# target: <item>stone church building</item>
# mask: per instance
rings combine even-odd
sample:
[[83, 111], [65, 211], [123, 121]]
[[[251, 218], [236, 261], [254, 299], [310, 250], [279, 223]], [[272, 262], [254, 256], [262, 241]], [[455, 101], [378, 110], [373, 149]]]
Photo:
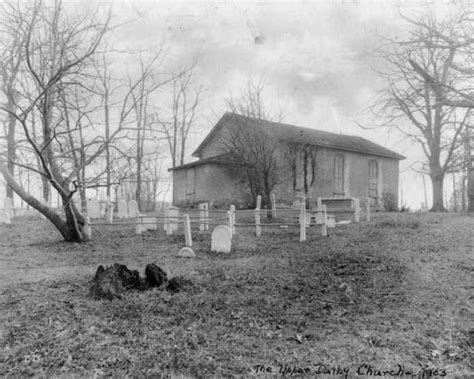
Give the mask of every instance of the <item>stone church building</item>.
[[296, 195], [305, 194], [308, 198], [327, 197], [372, 197], [372, 203], [382, 205], [383, 194], [390, 194], [398, 203], [399, 161], [406, 157], [361, 137], [338, 134], [291, 125], [252, 118], [232, 113], [225, 113], [195, 151], [192, 155], [199, 160], [170, 169], [173, 174], [173, 204], [177, 206], [187, 205], [205, 201], [220, 205], [234, 204], [238, 207], [246, 207], [252, 205], [252, 198], [246, 176], [235, 167], [235, 159], [232, 159], [232, 148], [223, 140], [232, 132], [234, 136], [250, 127], [254, 130], [260, 129], [278, 143], [275, 152], [278, 170], [276, 184], [273, 190], [278, 202], [292, 203]]

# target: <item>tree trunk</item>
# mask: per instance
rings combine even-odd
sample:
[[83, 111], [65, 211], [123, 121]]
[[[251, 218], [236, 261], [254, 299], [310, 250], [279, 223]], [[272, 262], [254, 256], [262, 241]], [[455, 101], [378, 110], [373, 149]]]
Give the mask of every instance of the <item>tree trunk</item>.
[[443, 188], [444, 174], [435, 174], [430, 176], [432, 183], [433, 205], [430, 211], [433, 212], [445, 212], [446, 210], [443, 204]]
[[467, 196], [468, 200], [467, 211], [470, 212], [474, 212], [474, 165], [472, 161], [469, 164], [468, 168], [467, 187]]
[[61, 234], [66, 242], [84, 242], [88, 240], [90, 236], [87, 233], [85, 226], [85, 221], [83, 217], [76, 208], [69, 194], [62, 197], [63, 205], [66, 216], [66, 222], [50, 207], [39, 201], [22, 188], [10, 174], [1, 160], [0, 161], [0, 173], [2, 173], [7, 183], [18, 196], [28, 204], [46, 217], [57, 229]]
[[42, 184], [42, 196], [45, 202], [49, 204], [50, 196], [50, 184], [48, 180], [44, 177], [41, 178]]
[[[8, 114], [8, 124], [7, 147], [7, 156], [8, 154], [7, 168], [11, 175], [14, 177], [15, 164], [16, 158], [15, 130], [16, 123], [16, 119], [10, 114]], [[6, 188], [6, 197], [13, 200], [13, 189], [7, 185]], [[11, 109], [14, 107], [10, 100], [7, 108]]]

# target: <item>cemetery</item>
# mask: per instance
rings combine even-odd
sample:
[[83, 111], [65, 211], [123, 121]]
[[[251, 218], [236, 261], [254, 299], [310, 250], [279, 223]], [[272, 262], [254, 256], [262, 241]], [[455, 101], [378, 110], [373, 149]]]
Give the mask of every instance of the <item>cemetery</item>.
[[0, 378], [349, 378], [363, 377], [472, 378], [474, 371], [474, 237], [474, 141], [472, 81], [474, 70], [473, 8], [463, 2], [385, 2], [379, 7], [372, 1], [235, 2], [91, 1], [6, 1], [0, 1], [0, 118]]
[[[86, 219], [89, 235], [92, 235], [92, 227], [100, 225], [117, 226], [131, 225], [135, 227], [135, 232], [139, 234], [151, 230], [158, 230], [159, 225], [169, 236], [179, 231], [185, 235], [185, 247], [192, 248], [192, 230], [198, 230], [202, 232], [213, 229], [211, 251], [230, 253], [232, 235], [236, 234], [236, 228], [253, 228], [257, 237], [262, 236], [262, 227], [274, 227], [286, 230], [290, 226], [299, 228], [300, 233], [299, 242], [305, 242], [307, 238], [306, 231], [311, 225], [320, 227], [320, 235], [324, 237], [328, 236], [327, 228], [336, 228], [336, 215], [328, 214], [327, 207], [333, 212], [354, 214], [354, 222], [360, 222], [360, 198], [317, 198], [317, 208], [307, 210], [307, 204], [304, 196], [297, 198], [291, 208], [285, 207], [277, 209], [275, 193], [271, 195], [272, 203], [270, 210], [261, 210], [261, 196], [257, 197], [256, 210], [236, 210], [235, 205], [230, 205], [229, 210], [216, 209], [212, 210], [213, 216], [209, 217], [209, 203], [200, 203], [197, 209], [185, 209], [164, 204], [162, 210], [154, 215], [142, 215], [138, 210], [138, 206], [136, 200], [130, 200], [127, 205], [125, 200], [118, 200], [118, 210], [114, 219], [114, 204], [108, 202], [102, 216], [99, 209], [99, 202], [94, 198], [89, 199]], [[365, 201], [365, 220], [370, 222], [370, 200], [368, 197]], [[213, 237], [222, 235], [222, 230], [229, 230], [227, 238]], [[346, 224], [352, 221], [344, 220], [337, 224]], [[105, 222], [98, 220], [105, 217]]]
[[[352, 361], [351, 351], [379, 366], [392, 368], [394, 355], [406, 368], [441, 367], [451, 373], [466, 374], [470, 369], [473, 333], [464, 327], [472, 316], [472, 288], [470, 284], [473, 218], [455, 214], [401, 213], [371, 213], [364, 199], [317, 199], [314, 207], [306, 207], [303, 198], [286, 207], [273, 197], [271, 209], [215, 209], [204, 203], [195, 208], [177, 208], [165, 204], [155, 212], [140, 213], [133, 201], [110, 202], [102, 207], [93, 198], [88, 201], [88, 226], [91, 230], [91, 240], [83, 244], [65, 244], [48, 221], [31, 212], [20, 216], [3, 209], [11, 223], [0, 223], [0, 260], [2, 264], [0, 283], [2, 314], [0, 375], [33, 375], [56, 376], [65, 371], [80, 376], [111, 374], [124, 376], [135, 373], [199, 376], [252, 376], [256, 365], [274, 366], [296, 362], [286, 353], [290, 350], [298, 362], [311, 362], [317, 357], [326, 362], [332, 359], [342, 362]], [[431, 314], [430, 318], [419, 318], [420, 309]], [[265, 347], [255, 353], [254, 344]], [[348, 348], [333, 350], [342, 343]]]

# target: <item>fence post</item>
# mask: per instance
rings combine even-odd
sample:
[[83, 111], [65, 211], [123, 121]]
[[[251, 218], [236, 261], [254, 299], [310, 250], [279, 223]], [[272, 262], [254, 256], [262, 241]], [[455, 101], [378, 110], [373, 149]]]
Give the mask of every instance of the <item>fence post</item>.
[[322, 205], [323, 217], [323, 223], [321, 226], [321, 235], [325, 237], [327, 236], [327, 212], [326, 205]]
[[167, 203], [165, 203], [163, 208], [164, 210], [164, 231], [167, 233], [165, 234], [169, 234], [169, 204]]
[[358, 223], [360, 222], [360, 200], [359, 198], [355, 198], [354, 200], [355, 214], [355, 222]]
[[204, 203], [203, 206], [204, 210], [205, 224], [205, 230], [208, 231], [209, 229], [209, 203]]
[[141, 217], [137, 217], [135, 222], [136, 224], [135, 230], [136, 234], [141, 234], [142, 232], [142, 226], [143, 218]]
[[272, 193], [271, 196], [271, 204], [272, 214], [272, 218], [276, 218], [276, 197], [274, 193]]
[[300, 215], [299, 219], [300, 227], [300, 242], [305, 242], [306, 240], [306, 206], [304, 201], [300, 206]]
[[192, 245], [192, 239], [190, 223], [189, 215], [185, 214], [183, 217], [184, 221], [184, 228], [185, 242], [185, 246], [187, 247], [191, 247]]
[[228, 220], [228, 223], [229, 229], [231, 233], [231, 235], [233, 234], [232, 231], [233, 227], [232, 229], [232, 214], [231, 210], [230, 210], [226, 212]]
[[113, 204], [108, 197], [107, 204], [106, 217], [108, 222], [113, 223], [113, 218], [114, 208]]
[[256, 236], [259, 237], [261, 236], [260, 216], [260, 211], [261, 199], [261, 195], [257, 196], [257, 206], [255, 210], [255, 216], [256, 232]]
[[230, 209], [231, 225], [231, 232], [233, 236], [236, 232], [235, 221], [235, 205], [230, 205]]
[[370, 221], [371, 217], [370, 210], [370, 197], [367, 197], [366, 202], [366, 221]]
[[201, 232], [205, 230], [205, 226], [204, 221], [205, 216], [204, 203], [200, 203], [198, 206], [199, 210], [199, 231], [201, 231]]

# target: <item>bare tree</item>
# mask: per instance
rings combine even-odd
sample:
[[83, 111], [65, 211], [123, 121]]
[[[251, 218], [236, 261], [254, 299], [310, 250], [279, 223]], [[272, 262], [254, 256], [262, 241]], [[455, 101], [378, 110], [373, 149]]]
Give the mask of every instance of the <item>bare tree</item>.
[[[453, 170], [456, 159], [462, 149], [463, 132], [469, 120], [469, 112], [458, 112], [454, 107], [448, 106], [441, 102], [426, 79], [419, 76], [410, 63], [410, 59], [418, 61], [424, 71], [428, 72], [440, 82], [448, 86], [453, 85], [458, 79], [452, 69], [451, 64], [457, 49], [447, 50], [439, 46], [436, 36], [428, 32], [436, 23], [434, 16], [429, 14], [416, 21], [410, 22], [411, 28], [403, 40], [395, 40], [389, 41], [379, 50], [385, 70], [379, 72], [385, 80], [387, 88], [381, 91], [378, 99], [373, 108], [374, 113], [383, 120], [382, 126], [394, 128], [421, 146], [427, 161], [428, 174], [432, 183], [433, 206], [430, 211], [444, 211], [443, 198], [443, 184], [446, 173]], [[444, 24], [445, 29], [452, 26]]]
[[170, 116], [162, 116], [159, 112], [155, 112], [155, 117], [168, 144], [172, 162], [172, 167], [184, 164], [186, 153], [186, 147], [189, 135], [192, 130], [195, 126], [198, 118], [199, 102], [203, 91], [201, 86], [196, 84], [194, 71], [197, 63], [195, 63], [189, 67], [184, 68], [171, 82], [172, 87], [171, 90], [172, 96]]
[[278, 152], [279, 140], [265, 121], [281, 121], [281, 113], [272, 118], [272, 113], [267, 111], [262, 98], [264, 86], [261, 81], [257, 83], [249, 82], [241, 95], [236, 98], [231, 96], [226, 102], [233, 113], [245, 116], [239, 118], [239, 124], [234, 127], [228, 127], [221, 137], [221, 144], [229, 153], [229, 159], [233, 166], [242, 170], [246, 178], [254, 204], [258, 195], [262, 195], [262, 205], [269, 207], [271, 203], [270, 197], [273, 190], [280, 180], [278, 173]]
[[[25, 42], [22, 47], [21, 60], [21, 82], [22, 92], [16, 86], [16, 97], [9, 93], [15, 100], [15, 111], [3, 106], [0, 110], [16, 119], [26, 140], [25, 147], [39, 159], [41, 166], [37, 168], [23, 164], [22, 166], [31, 170], [45, 178], [57, 192], [62, 201], [65, 219], [52, 208], [38, 200], [19, 185], [4, 163], [4, 159], [0, 157], [0, 169], [8, 184], [22, 199], [40, 212], [55, 225], [66, 241], [83, 241], [88, 238], [84, 224], [84, 219], [71, 200], [78, 187], [71, 177], [74, 170], [67, 175], [61, 157], [63, 146], [59, 137], [66, 135], [60, 104], [60, 92], [67, 93], [68, 88], [80, 86], [91, 60], [108, 29], [109, 19], [108, 15], [101, 21], [89, 14], [69, 14], [63, 9], [63, 5], [59, 0], [48, 6], [39, 1], [27, 5], [18, 3], [16, 9], [15, 18], [1, 21], [7, 24], [11, 22], [24, 25], [25, 35]], [[41, 133], [34, 139], [35, 126], [40, 126]], [[103, 148], [99, 148], [92, 156], [100, 154]], [[91, 156], [83, 165], [89, 164], [92, 160]], [[34, 117], [39, 119], [38, 123], [32, 123]]]
[[[284, 153], [285, 159], [287, 162], [291, 173], [293, 185], [293, 192], [302, 191], [307, 198], [311, 195], [313, 186], [316, 179], [316, 160], [318, 148], [312, 145], [291, 142], [287, 142], [281, 145]], [[303, 178], [302, 189], [298, 185], [298, 177], [300, 177], [300, 169], [302, 169], [302, 180]]]
[[[11, 175], [15, 176], [15, 164], [17, 151], [16, 144], [16, 119], [13, 114], [17, 111], [16, 107], [17, 97], [16, 92], [17, 80], [21, 66], [23, 49], [26, 38], [25, 29], [26, 25], [18, 15], [18, 10], [13, 3], [6, 2], [1, 4], [0, 12], [4, 21], [0, 25], [0, 29], [2, 37], [0, 40], [0, 65], [1, 91], [5, 99], [3, 107], [9, 111], [5, 114], [4, 132], [7, 148], [6, 147], [7, 169]], [[6, 197], [13, 199], [13, 190], [10, 186], [6, 186]]]
[[[427, 37], [423, 42], [446, 52], [448, 56], [447, 64], [449, 68], [457, 77], [457, 81], [448, 83], [444, 82], [432, 72], [424, 67], [417, 57], [409, 57], [408, 61], [412, 68], [431, 88], [438, 103], [459, 108], [466, 108], [470, 113], [474, 107], [474, 92], [472, 88], [474, 77], [474, 67], [472, 63], [474, 54], [474, 15], [471, 9], [463, 10], [448, 23], [434, 22], [430, 23], [408, 19], [410, 23], [420, 28]], [[474, 212], [474, 129], [470, 122], [465, 133], [465, 155], [463, 167], [466, 171], [468, 200], [467, 211]], [[466, 181], [463, 179], [463, 188]]]
[[153, 93], [172, 79], [158, 80], [157, 74], [154, 70], [154, 66], [160, 57], [160, 51], [152, 57], [149, 63], [144, 62], [142, 55], [140, 55], [140, 73], [141, 77], [146, 78], [139, 85], [132, 89], [132, 83], [129, 77], [129, 81], [131, 90], [131, 94], [134, 100], [135, 125], [136, 133], [136, 148], [135, 152], [136, 172], [136, 182], [135, 199], [140, 207], [142, 196], [142, 173], [144, 160], [147, 154], [145, 141], [149, 140], [156, 141], [152, 134], [153, 117], [150, 104], [150, 98]]

